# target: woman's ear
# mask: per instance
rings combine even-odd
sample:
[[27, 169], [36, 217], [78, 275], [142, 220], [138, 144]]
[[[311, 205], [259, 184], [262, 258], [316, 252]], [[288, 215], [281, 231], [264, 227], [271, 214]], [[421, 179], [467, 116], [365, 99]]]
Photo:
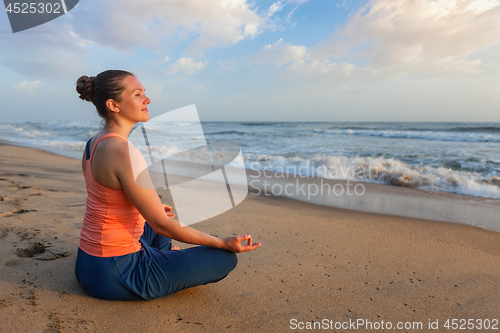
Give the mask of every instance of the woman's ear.
[[116, 112], [116, 113], [120, 112], [119, 107], [118, 109], [118, 104], [113, 99], [109, 99], [106, 101], [106, 105], [108, 109], [112, 112]]

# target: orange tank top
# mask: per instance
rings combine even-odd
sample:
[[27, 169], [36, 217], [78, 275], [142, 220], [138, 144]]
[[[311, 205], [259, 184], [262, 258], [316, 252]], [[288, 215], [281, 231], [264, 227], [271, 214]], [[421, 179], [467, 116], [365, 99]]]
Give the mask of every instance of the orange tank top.
[[[122, 190], [111, 189], [103, 186], [96, 182], [93, 176], [91, 166], [92, 157], [96, 147], [100, 141], [108, 137], [118, 137], [128, 141], [127, 139], [120, 135], [115, 133], [108, 133], [99, 138], [95, 144], [89, 157], [86, 161], [86, 165], [84, 175], [88, 195], [86, 203], [86, 210], [80, 235], [80, 240], [79, 245], [80, 249], [90, 255], [100, 257], [108, 257], [125, 255], [139, 251], [142, 247], [139, 239], [143, 233], [144, 229], [145, 220]], [[86, 150], [88, 155], [88, 147]]]

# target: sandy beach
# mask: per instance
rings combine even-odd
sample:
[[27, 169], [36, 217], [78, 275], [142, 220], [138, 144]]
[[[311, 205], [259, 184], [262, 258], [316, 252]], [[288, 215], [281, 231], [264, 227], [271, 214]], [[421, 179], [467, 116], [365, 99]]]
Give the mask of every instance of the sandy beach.
[[[215, 332], [224, 331], [271, 332], [289, 332], [309, 322], [345, 323], [350, 321], [391, 322], [394, 331], [423, 332], [442, 332], [459, 331], [443, 327], [448, 319], [464, 319], [499, 320], [500, 270], [500, 233], [467, 225], [372, 213], [322, 206], [278, 196], [250, 195], [235, 208], [223, 214], [191, 226], [213, 235], [226, 236], [250, 233], [262, 246], [253, 252], [240, 254], [238, 267], [221, 282], [194, 288], [157, 300], [133, 302], [109, 301], [91, 298], [76, 281], [74, 270], [80, 230], [85, 209], [86, 192], [80, 161], [34, 149], [0, 143], [0, 332]], [[421, 328], [396, 330], [399, 323], [421, 323]], [[437, 320], [439, 327], [430, 331], [428, 324]], [[382, 331], [360, 326], [358, 332]], [[329, 331], [357, 331], [350, 328], [334, 328]], [[169, 195], [163, 194], [162, 201], [169, 204]], [[466, 332], [484, 331], [476, 327]]]

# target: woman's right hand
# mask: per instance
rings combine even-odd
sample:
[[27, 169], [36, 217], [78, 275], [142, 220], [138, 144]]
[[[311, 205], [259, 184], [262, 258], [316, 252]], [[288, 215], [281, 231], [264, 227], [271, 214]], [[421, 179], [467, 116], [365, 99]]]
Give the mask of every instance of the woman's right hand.
[[[224, 244], [224, 249], [237, 253], [248, 252], [253, 250], [261, 246], [261, 243], [253, 243], [252, 245], [252, 239], [251, 235], [247, 234], [248, 235], [240, 236], [234, 236], [223, 238], [222, 239], [225, 245]], [[243, 241], [247, 241], [247, 245], [242, 245], [241, 242]]]
[[170, 213], [172, 210], [173, 209], [169, 206], [165, 204], [163, 204], [164, 209], [166, 213], [169, 218], [174, 219], [175, 215], [174, 213]]

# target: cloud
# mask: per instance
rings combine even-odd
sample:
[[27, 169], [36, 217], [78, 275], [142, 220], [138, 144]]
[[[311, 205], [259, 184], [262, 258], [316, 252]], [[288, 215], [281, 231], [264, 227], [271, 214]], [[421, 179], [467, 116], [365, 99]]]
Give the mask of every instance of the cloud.
[[288, 3], [293, 4], [295, 4], [294, 8], [288, 13], [287, 17], [287, 21], [289, 24], [294, 13], [299, 7], [300, 6], [305, 3], [309, 1], [310, 0], [288, 0]]
[[[217, 0], [211, 1], [199, 0], [165, 1], [143, 0], [108, 0], [93, 2], [80, 2], [70, 15], [65, 15], [48, 23], [25, 32], [14, 34], [0, 34], [0, 64], [30, 79], [44, 77], [52, 79], [70, 79], [95, 70], [95, 66], [86, 65], [86, 61], [99, 52], [109, 55], [109, 51], [132, 55], [139, 47], [158, 54], [165, 54], [170, 48], [180, 44], [188, 44], [185, 53], [188, 57], [202, 56], [204, 50], [232, 45], [246, 39], [254, 38], [270, 26], [267, 18], [251, 8], [253, 4], [243, 0]], [[0, 28], [8, 31], [8, 23], [0, 22]]]
[[13, 84], [13, 86], [16, 90], [17, 91], [26, 92], [31, 94], [35, 93], [42, 84], [42, 82], [38, 81], [21, 81], [21, 82], [17, 84]]
[[164, 1], [110, 0], [83, 5], [90, 12], [78, 12], [72, 11], [73, 15], [85, 15], [85, 19], [76, 20], [75, 30], [84, 38], [92, 41], [98, 45], [131, 52], [138, 47], [143, 47], [154, 52], [167, 50], [167, 44], [174, 45], [187, 40], [192, 40], [186, 51], [189, 56], [200, 56], [204, 50], [236, 44], [241, 40], [255, 38], [266, 26], [266, 19], [258, 15], [245, 0], [216, 0], [212, 1], [200, 0]]
[[283, 42], [283, 38], [281, 38], [273, 44], [264, 46], [260, 50], [256, 52], [251, 56], [247, 58], [247, 62], [251, 64], [268, 64], [274, 65], [275, 69], [287, 64], [291, 63], [295, 64], [304, 62], [304, 59], [307, 53], [307, 47], [303, 46], [294, 45]]
[[279, 0], [279, 1], [272, 4], [269, 8], [266, 15], [269, 17], [273, 15], [277, 12], [281, 11], [285, 4], [285, 1], [283, 0]]
[[73, 38], [75, 46], [76, 45], [85, 47], [94, 44], [94, 42], [85, 39], [81, 37], [73, 31], [69, 29], [68, 33], [71, 38]]
[[336, 7], [338, 8], [342, 8], [346, 10], [349, 9], [348, 1], [350, 2], [353, 0], [337, 0], [338, 3], [337, 3]]
[[296, 10], [303, 4], [310, 0], [279, 0], [272, 4], [269, 8], [263, 15], [269, 19], [267, 23], [274, 31], [277, 25], [279, 28], [281, 19], [272, 17], [277, 13], [283, 10], [287, 5], [293, 5], [293, 7], [286, 16], [286, 21], [290, 24], [291, 18]]
[[367, 63], [372, 70], [400, 74], [415, 74], [432, 73], [440, 75], [457, 74], [476, 74], [482, 71], [483, 63], [480, 54], [491, 47], [500, 43], [500, 0], [371, 0], [351, 17], [346, 25], [333, 34], [325, 41], [311, 48], [310, 57], [317, 60], [336, 59], [346, 57]]
[[190, 58], [182, 57], [176, 62], [170, 66], [167, 70], [167, 74], [171, 74], [182, 73], [189, 76], [194, 74], [200, 71], [206, 66], [207, 62], [196, 62], [192, 59]]
[[289, 67], [289, 71], [295, 74], [300, 74], [305, 75], [311, 77], [323, 76], [331, 74], [335, 76], [339, 76], [346, 77], [351, 75], [357, 68], [355, 65], [346, 62], [342, 63], [337, 63], [326, 60], [320, 61], [314, 60], [307, 63], [300, 63]]
[[494, 56], [499, 51], [491, 46], [500, 46], [500, 0], [416, 0], [412, 1], [394, 0], [371, 0], [367, 5], [360, 8], [349, 19], [347, 23], [325, 41], [311, 47], [289, 44], [280, 39], [271, 45], [266, 45], [245, 60], [251, 64], [272, 65], [276, 68], [287, 68], [278, 74], [285, 80], [299, 80], [305, 77], [323, 77], [327, 78], [340, 77], [355, 80], [385, 76], [424, 76], [475, 75], [487, 70], [499, 70], [500, 62]]
[[246, 59], [249, 64], [271, 65], [277, 68], [286, 67], [284, 78], [288, 80], [304, 76], [314, 77], [327, 75], [342, 76], [349, 76], [357, 67], [347, 62], [342, 63], [338, 63], [327, 60], [313, 60], [309, 59], [309, 52], [306, 46], [295, 45], [284, 42], [283, 39], [280, 39], [273, 44], [265, 46]]
[[4, 67], [12, 69], [26, 78], [31, 79], [38, 79], [42, 77], [53, 80], [75, 78], [87, 72], [88, 66], [81, 61], [90, 54], [86, 47], [82, 46], [86, 41], [73, 34], [70, 26], [63, 21], [57, 21], [58, 30], [53, 27], [48, 27], [40, 26], [27, 31], [14, 34], [0, 34], [0, 43], [2, 47], [0, 50], [0, 64]]

